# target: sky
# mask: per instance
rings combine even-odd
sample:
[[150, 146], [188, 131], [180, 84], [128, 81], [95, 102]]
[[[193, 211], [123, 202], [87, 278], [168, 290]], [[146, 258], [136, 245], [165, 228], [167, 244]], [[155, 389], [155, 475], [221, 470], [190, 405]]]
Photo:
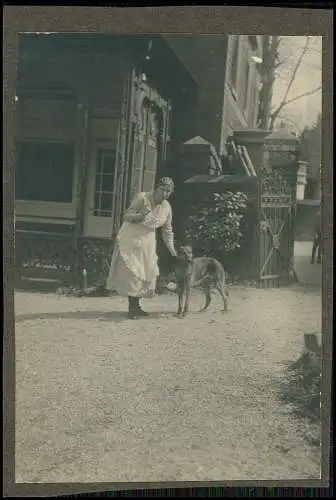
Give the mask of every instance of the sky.
[[[317, 37], [313, 36], [311, 43], [311, 48], [305, 57], [299, 69], [288, 97], [289, 99], [314, 89], [321, 85], [322, 73], [322, 37]], [[280, 68], [280, 77], [276, 79], [273, 92], [273, 107], [280, 103], [285, 92], [294, 66], [299, 57], [306, 38], [305, 36], [288, 36], [282, 38], [279, 53], [280, 58], [286, 58], [287, 62]], [[302, 128], [314, 122], [318, 113], [321, 112], [321, 108], [322, 104], [321, 99], [322, 93], [321, 90], [319, 92], [302, 98], [290, 104], [283, 109], [283, 120], [293, 120], [295, 123], [294, 127]]]

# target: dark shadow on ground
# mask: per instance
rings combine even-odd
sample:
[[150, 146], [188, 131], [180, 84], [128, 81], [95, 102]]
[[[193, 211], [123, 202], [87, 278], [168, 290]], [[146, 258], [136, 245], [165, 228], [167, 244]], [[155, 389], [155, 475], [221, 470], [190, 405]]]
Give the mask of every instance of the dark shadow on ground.
[[291, 287], [282, 287], [281, 290], [286, 290], [291, 292], [295, 292], [319, 296], [321, 297], [322, 295], [322, 289], [320, 285], [309, 285], [301, 283], [297, 283], [294, 285], [289, 286]]
[[[38, 320], [62, 319], [89, 320], [95, 319], [101, 321], [113, 322], [118, 323], [125, 321], [132, 321], [128, 317], [127, 312], [121, 311], [89, 311], [85, 310], [83, 311], [76, 311], [60, 312], [56, 313], [52, 312], [28, 313], [24, 314], [19, 314], [15, 316], [15, 321], [20, 322], [39, 319]], [[163, 311], [165, 312], [151, 312], [147, 319], [161, 318], [165, 317], [165, 318], [173, 316], [174, 312]], [[135, 321], [146, 321], [147, 317], [135, 319]]]
[[54, 287], [53, 289], [32, 287], [31, 288], [25, 287], [15, 287], [15, 291], [16, 293], [25, 294], [39, 294], [56, 295], [57, 291]]
[[280, 398], [282, 402], [290, 406], [293, 413], [298, 419], [304, 419], [309, 422], [314, 430], [310, 435], [306, 437], [313, 446], [320, 446], [320, 429], [321, 421], [320, 402], [321, 380], [321, 361], [319, 357], [311, 352], [304, 352], [299, 359], [293, 362], [283, 361], [285, 368], [285, 378], [280, 388]]
[[117, 293], [113, 291], [97, 290], [95, 294], [93, 289], [91, 293], [79, 292], [81, 292], [81, 290], [74, 292], [69, 291], [65, 288], [52, 286], [47, 287], [47, 286], [36, 285], [22, 286], [19, 285], [15, 287], [15, 292], [31, 294], [44, 294], [62, 296], [70, 298], [77, 298], [88, 297], [93, 298], [112, 297], [116, 297]]

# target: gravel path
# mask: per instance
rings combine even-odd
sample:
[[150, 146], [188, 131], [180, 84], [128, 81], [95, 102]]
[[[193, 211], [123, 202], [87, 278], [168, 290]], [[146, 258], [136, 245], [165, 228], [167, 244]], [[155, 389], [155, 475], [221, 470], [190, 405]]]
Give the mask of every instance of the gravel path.
[[262, 291], [252, 288], [232, 287], [230, 312], [225, 316], [219, 311], [220, 299], [215, 297], [208, 313], [197, 313], [202, 298], [195, 290], [190, 317], [182, 320], [171, 316], [176, 307], [176, 296], [163, 296], [144, 302], [153, 317], [130, 322], [125, 316], [126, 300], [117, 298], [70, 298], [50, 294], [16, 293], [16, 384], [16, 482], [171, 481], [177, 480], [290, 479], [320, 478], [319, 449], [313, 448], [304, 440], [300, 423], [278, 399], [278, 385], [284, 370], [284, 362], [299, 358], [303, 344], [303, 333], [321, 331], [321, 302], [319, 290], [287, 289]]

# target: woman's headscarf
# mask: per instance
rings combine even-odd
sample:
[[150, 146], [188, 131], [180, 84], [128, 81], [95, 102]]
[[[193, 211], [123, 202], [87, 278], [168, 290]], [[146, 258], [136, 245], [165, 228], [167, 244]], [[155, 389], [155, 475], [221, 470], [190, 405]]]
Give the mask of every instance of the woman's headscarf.
[[175, 186], [173, 181], [171, 178], [167, 177], [163, 177], [157, 182], [156, 186], [157, 188], [159, 187], [163, 187], [170, 188], [171, 191], [173, 191]]

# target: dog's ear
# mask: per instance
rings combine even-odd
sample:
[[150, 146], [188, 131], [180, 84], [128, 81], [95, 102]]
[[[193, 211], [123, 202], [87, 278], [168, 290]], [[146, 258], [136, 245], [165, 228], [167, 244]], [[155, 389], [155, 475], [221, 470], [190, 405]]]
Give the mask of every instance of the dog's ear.
[[186, 245], [181, 247], [181, 251], [182, 255], [186, 257], [188, 260], [192, 260], [193, 258], [192, 247], [190, 245]]
[[185, 245], [184, 248], [186, 252], [187, 253], [192, 254], [192, 246], [190, 245]]

